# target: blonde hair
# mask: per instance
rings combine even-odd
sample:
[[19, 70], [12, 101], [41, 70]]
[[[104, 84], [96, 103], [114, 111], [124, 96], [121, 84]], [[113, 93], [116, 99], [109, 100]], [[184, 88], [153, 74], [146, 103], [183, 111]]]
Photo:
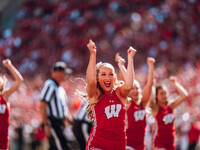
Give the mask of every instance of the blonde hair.
[[134, 80], [134, 86], [135, 84], [137, 88], [138, 86], [138, 94], [139, 92], [138, 99], [141, 100], [142, 98], [142, 89], [140, 83], [136, 80]]
[[4, 74], [0, 74], [0, 94], [2, 94], [4, 90], [7, 80], [6, 76]]
[[[138, 89], [138, 94], [139, 92], [138, 97], [138, 101], [140, 102], [142, 99], [142, 89], [140, 83], [136, 80], [133, 81], [133, 86], [136, 86]], [[132, 99], [130, 96], [126, 99], [129, 101], [133, 100]]]
[[[96, 78], [98, 78], [98, 76], [100, 68], [105, 67], [112, 69], [115, 79], [114, 85], [113, 86], [113, 90], [117, 89], [117, 88], [122, 86], [124, 83], [124, 81], [121, 81], [117, 80], [117, 75], [113, 66], [109, 63], [104, 63], [100, 62], [96, 64]], [[99, 84], [97, 86], [100, 90], [101, 92], [102, 90]]]
[[[115, 76], [115, 81], [113, 86], [113, 90], [115, 90], [119, 87], [121, 87], [124, 83], [124, 81], [118, 81], [117, 79], [117, 75], [113, 66], [109, 63], [104, 63], [100, 62], [96, 64], [96, 79], [98, 79], [98, 75], [101, 67], [105, 67], [110, 68], [113, 70], [114, 78]], [[75, 94], [79, 96], [81, 99], [82, 100], [87, 102], [88, 104], [88, 105], [85, 109], [88, 114], [88, 118], [93, 121], [93, 117], [91, 107], [90, 109], [89, 99], [87, 94], [81, 91], [77, 90], [76, 90]], [[101, 96], [103, 92], [101, 87], [100, 86], [99, 82], [97, 82], [97, 87], [100, 91], [100, 95], [98, 99], [100, 99]]]

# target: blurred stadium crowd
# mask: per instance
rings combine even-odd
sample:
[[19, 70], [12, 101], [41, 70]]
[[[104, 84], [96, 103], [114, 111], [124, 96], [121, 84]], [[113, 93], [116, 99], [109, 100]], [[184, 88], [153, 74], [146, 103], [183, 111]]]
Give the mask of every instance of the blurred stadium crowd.
[[[10, 121], [11, 119], [10, 132], [11, 138], [14, 142], [20, 136], [15, 136], [17, 129], [22, 128], [23, 137], [24, 143], [30, 143], [33, 139], [31, 135], [36, 132], [41, 120], [39, 113], [39, 98], [41, 87], [46, 79], [49, 75], [52, 64], [58, 60], [63, 60], [73, 69], [73, 73], [69, 76], [67, 81], [63, 84], [69, 97], [68, 104], [73, 115], [75, 116], [81, 102], [78, 97], [74, 96], [75, 89], [83, 90], [85, 85], [77, 77], [85, 78], [86, 67], [89, 59], [89, 54], [86, 46], [89, 39], [93, 39], [97, 45], [97, 61], [108, 62], [117, 67], [114, 61], [114, 56], [118, 51], [124, 58], [126, 55], [126, 50], [130, 44], [138, 50], [135, 59], [135, 69], [136, 79], [143, 85], [145, 84], [148, 68], [146, 62], [148, 56], [154, 57], [156, 60], [155, 78], [159, 81], [165, 82], [169, 85], [166, 79], [169, 75], [175, 75], [182, 84], [189, 91], [189, 98], [176, 111], [177, 118], [175, 124], [177, 132], [177, 146], [184, 147], [183, 143], [187, 144], [189, 136], [190, 124], [194, 124], [200, 131], [200, 79], [198, 75], [200, 74], [200, 24], [199, 20], [200, 16], [200, 1], [196, 0], [123, 0], [88, 0], [84, 1], [78, 0], [69, 1], [59, 0], [55, 1], [51, 0], [24, 0], [18, 11], [15, 15], [15, 24], [13, 27], [0, 30], [0, 60], [9, 57], [25, 78], [25, 82], [21, 85], [20, 90], [13, 95], [10, 99], [11, 105], [11, 110]], [[7, 72], [5, 71], [1, 65], [1, 72]], [[39, 135], [39, 139], [45, 138]], [[3, 11], [0, 16], [4, 16]]]

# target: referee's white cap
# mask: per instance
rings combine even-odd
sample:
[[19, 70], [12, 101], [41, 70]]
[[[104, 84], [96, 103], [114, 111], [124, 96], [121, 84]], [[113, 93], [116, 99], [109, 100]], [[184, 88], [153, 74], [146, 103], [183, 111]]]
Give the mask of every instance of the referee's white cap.
[[72, 73], [72, 69], [68, 68], [65, 62], [61, 61], [56, 62], [53, 66], [52, 71], [52, 72], [57, 71], [65, 71], [66, 74], [71, 74]]

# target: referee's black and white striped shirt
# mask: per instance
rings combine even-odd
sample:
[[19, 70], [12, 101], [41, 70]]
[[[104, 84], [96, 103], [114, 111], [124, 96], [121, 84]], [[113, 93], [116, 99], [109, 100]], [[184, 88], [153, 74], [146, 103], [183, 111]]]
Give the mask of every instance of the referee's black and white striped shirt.
[[48, 105], [46, 109], [47, 113], [47, 116], [51, 118], [52, 117], [58, 119], [65, 119], [68, 115], [68, 108], [66, 104], [68, 100], [66, 93], [63, 87], [58, 85], [53, 79], [48, 79], [45, 83], [43, 88], [42, 89], [41, 93], [41, 97], [40, 97], [42, 101], [44, 101], [48, 103]]
[[82, 105], [79, 110], [77, 117], [77, 120], [80, 120], [86, 123], [92, 123], [92, 122], [89, 118], [88, 120], [88, 115], [85, 109], [87, 106], [88, 104], [85, 100], [82, 104]]

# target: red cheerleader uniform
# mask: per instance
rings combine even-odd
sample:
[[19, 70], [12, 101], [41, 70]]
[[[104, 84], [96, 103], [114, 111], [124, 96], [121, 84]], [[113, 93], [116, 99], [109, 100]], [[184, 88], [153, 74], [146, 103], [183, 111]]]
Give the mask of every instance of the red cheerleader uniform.
[[134, 101], [132, 101], [130, 106], [127, 111], [128, 121], [128, 127], [126, 132], [127, 134], [127, 146], [129, 146], [135, 149], [136, 150], [144, 150], [145, 146], [145, 140], [144, 140], [146, 125], [146, 114], [145, 109], [141, 102], [138, 106]]
[[125, 150], [126, 144], [125, 120], [125, 113], [126, 111], [124, 106], [116, 94], [114, 90], [111, 96], [106, 94], [107, 93], [103, 93], [99, 101], [93, 109], [93, 113], [94, 121], [95, 124], [91, 132], [88, 140], [86, 146], [86, 150]]
[[0, 97], [0, 149], [7, 150], [8, 148], [9, 143], [8, 145], [9, 138], [8, 134], [9, 120], [9, 114], [10, 110], [8, 105], [6, 101], [3, 98], [1, 94]]
[[156, 118], [157, 124], [157, 133], [155, 137], [155, 141], [154, 143], [156, 148], [165, 148], [167, 150], [175, 150], [175, 144], [174, 140], [175, 134], [175, 130], [173, 125], [174, 119], [175, 117], [171, 108], [167, 105], [163, 108], [159, 106], [159, 109], [157, 114], [155, 118]]

